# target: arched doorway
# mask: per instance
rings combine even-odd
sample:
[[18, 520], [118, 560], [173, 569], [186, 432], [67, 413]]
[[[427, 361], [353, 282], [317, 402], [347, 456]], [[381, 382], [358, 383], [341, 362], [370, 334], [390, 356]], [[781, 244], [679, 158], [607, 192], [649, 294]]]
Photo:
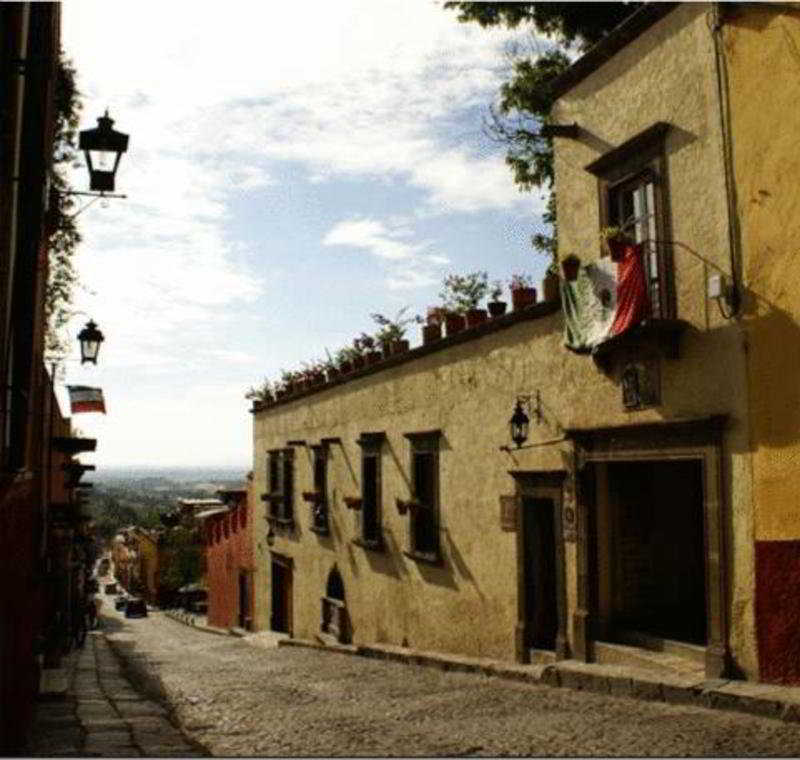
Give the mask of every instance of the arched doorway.
[[334, 565], [328, 575], [325, 592], [321, 602], [321, 639], [330, 643], [350, 643], [350, 633], [349, 618], [346, 607], [344, 582], [338, 568]]

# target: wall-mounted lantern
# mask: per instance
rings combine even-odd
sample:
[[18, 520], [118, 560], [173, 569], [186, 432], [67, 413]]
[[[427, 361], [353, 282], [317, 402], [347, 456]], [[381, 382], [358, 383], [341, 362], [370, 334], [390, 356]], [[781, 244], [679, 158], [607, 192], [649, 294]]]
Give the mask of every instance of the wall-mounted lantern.
[[541, 421], [542, 415], [539, 391], [537, 390], [535, 396], [535, 408], [531, 408], [531, 395], [521, 395], [517, 397], [512, 415], [509, 421], [509, 429], [511, 439], [519, 450], [522, 446], [528, 438], [531, 414], [536, 420], [538, 425]]
[[115, 176], [122, 153], [127, 151], [129, 136], [117, 131], [112, 128], [114, 121], [109, 117], [107, 109], [105, 114], [97, 119], [98, 127], [79, 132], [79, 149], [84, 152], [90, 176], [90, 189], [102, 193], [115, 191]]
[[512, 416], [509, 421], [510, 436], [512, 441], [516, 444], [517, 448], [520, 448], [528, 438], [530, 419], [526, 413], [524, 407], [529, 406], [528, 400], [524, 397], [518, 397], [516, 401]]
[[81, 363], [90, 362], [96, 365], [100, 345], [104, 340], [104, 336], [99, 330], [94, 322], [90, 320], [78, 335], [78, 339], [80, 343], [81, 355]]

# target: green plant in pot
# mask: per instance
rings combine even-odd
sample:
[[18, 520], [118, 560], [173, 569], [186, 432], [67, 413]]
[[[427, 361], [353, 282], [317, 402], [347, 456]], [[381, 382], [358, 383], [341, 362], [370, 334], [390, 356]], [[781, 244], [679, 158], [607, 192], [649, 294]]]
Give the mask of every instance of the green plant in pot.
[[513, 274], [509, 283], [512, 299], [512, 307], [515, 312], [530, 307], [536, 303], [536, 290], [533, 286], [533, 281], [530, 275], [524, 274]]
[[371, 317], [379, 327], [375, 337], [381, 347], [384, 357], [397, 353], [401, 353], [409, 350], [409, 342], [405, 337], [407, 329], [410, 324], [422, 322], [418, 315], [410, 316], [404, 316], [410, 307], [406, 306], [399, 310], [395, 317], [391, 318], [379, 313], [372, 313]]
[[265, 378], [261, 385], [257, 386], [251, 386], [245, 394], [245, 398], [253, 402], [253, 409], [256, 411], [273, 403], [275, 399], [275, 389], [269, 379]]
[[423, 345], [427, 345], [442, 338], [442, 327], [445, 317], [445, 310], [439, 306], [432, 306], [427, 309], [426, 317], [422, 329]]
[[378, 343], [376, 338], [364, 332], [363, 331], [357, 340], [362, 350], [363, 350], [367, 365], [371, 365], [381, 361], [382, 355], [378, 348]]
[[336, 360], [330, 353], [326, 347], [325, 351], [326, 355], [326, 359], [321, 362], [327, 381], [331, 382], [340, 376], [340, 371]]
[[464, 315], [467, 327], [474, 327], [486, 321], [487, 317], [487, 311], [479, 308], [479, 304], [486, 296], [489, 289], [488, 280], [488, 273], [484, 271], [476, 271], [463, 275], [451, 274], [446, 276], [443, 282], [443, 288], [440, 294], [445, 309], [451, 314]]
[[492, 285], [489, 295], [489, 299], [487, 303], [488, 311], [492, 318], [501, 316], [506, 313], [507, 303], [501, 300], [503, 292], [503, 285], [501, 280], [495, 280]]
[[347, 374], [353, 371], [353, 364], [354, 350], [349, 346], [345, 346], [337, 351], [335, 357], [335, 361], [340, 373], [343, 374]]

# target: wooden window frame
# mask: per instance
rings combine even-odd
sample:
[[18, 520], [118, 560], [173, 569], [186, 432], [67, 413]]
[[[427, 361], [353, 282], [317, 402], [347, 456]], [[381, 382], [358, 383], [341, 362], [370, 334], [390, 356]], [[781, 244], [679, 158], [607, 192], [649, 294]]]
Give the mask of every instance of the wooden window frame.
[[[385, 432], [362, 433], [357, 442], [361, 449], [361, 535], [354, 542], [365, 548], [380, 551], [384, 549], [382, 522], [382, 449], [385, 438]], [[374, 464], [374, 491], [375, 497], [372, 501], [368, 498], [367, 477], [367, 461]], [[368, 535], [367, 526], [367, 511], [374, 513], [369, 523], [375, 527], [373, 533]]]
[[310, 530], [321, 535], [328, 535], [330, 531], [327, 491], [327, 479], [329, 451], [327, 445], [322, 444], [310, 446], [312, 457], [312, 466], [313, 488], [318, 500], [311, 503], [310, 508]]
[[294, 450], [290, 448], [269, 450], [268, 454], [267, 467], [268, 491], [267, 495], [268, 505], [267, 520], [276, 524], [290, 526], [294, 524], [293, 503], [294, 479]]
[[[412, 493], [412, 502], [419, 504], [419, 508], [410, 510], [409, 523], [409, 549], [403, 553], [412, 559], [433, 564], [442, 564], [440, 531], [441, 527], [440, 502], [440, 480], [439, 476], [440, 462], [439, 456], [441, 431], [434, 430], [417, 433], [404, 433], [410, 444], [410, 473]], [[417, 456], [430, 457], [430, 499], [432, 503], [428, 504], [420, 500], [419, 487], [417, 480]], [[420, 536], [426, 532], [430, 545], [421, 545]], [[427, 529], [424, 525], [423, 520], [427, 522]]]
[[[652, 318], [676, 319], [676, 304], [674, 280], [674, 265], [670, 232], [671, 226], [668, 177], [665, 147], [665, 139], [670, 127], [668, 123], [658, 122], [602, 156], [584, 168], [598, 178], [598, 197], [600, 228], [619, 224], [612, 210], [614, 197], [627, 187], [636, 187], [648, 184], [652, 186], [653, 215], [655, 239], [650, 241], [656, 264], [655, 277], [649, 261], [645, 262], [648, 275], [648, 293], [652, 292], [653, 282], [658, 284], [658, 302], [653, 304]], [[601, 257], [608, 254], [601, 246]]]

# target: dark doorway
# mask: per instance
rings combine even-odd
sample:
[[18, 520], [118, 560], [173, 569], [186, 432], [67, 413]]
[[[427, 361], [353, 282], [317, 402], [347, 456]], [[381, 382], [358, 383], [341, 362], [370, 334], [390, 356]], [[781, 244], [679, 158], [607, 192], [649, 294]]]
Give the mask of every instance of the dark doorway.
[[705, 646], [707, 639], [703, 491], [702, 461], [695, 459], [686, 460], [617, 462], [607, 464], [605, 500], [598, 486], [596, 497], [601, 516], [597, 536], [598, 577], [603, 578], [598, 596], [605, 610], [610, 637], [632, 632]]
[[248, 575], [246, 571], [240, 571], [238, 587], [239, 593], [239, 606], [238, 623], [239, 627], [246, 630], [250, 630], [250, 609], [248, 585]]
[[555, 646], [558, 623], [556, 584], [556, 556], [554, 518], [554, 504], [553, 499], [522, 497], [523, 562], [525, 646], [529, 648], [553, 650]]
[[292, 585], [292, 570], [290, 562], [273, 556], [272, 563], [272, 579], [271, 630], [279, 632], [291, 633], [291, 607]]

